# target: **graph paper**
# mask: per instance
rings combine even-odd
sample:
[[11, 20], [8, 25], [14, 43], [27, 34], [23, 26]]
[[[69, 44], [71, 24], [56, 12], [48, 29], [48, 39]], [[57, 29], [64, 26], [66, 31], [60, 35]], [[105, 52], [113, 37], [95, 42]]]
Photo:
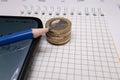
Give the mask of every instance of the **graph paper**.
[[[72, 12], [67, 12], [63, 11], [59, 12], [54, 12], [56, 11], [50, 12], [50, 11], [45, 13], [41, 11], [37, 13], [33, 11], [33, 12], [28, 13], [30, 12], [25, 11], [20, 13], [21, 15], [26, 16], [34, 16], [40, 18], [43, 22], [44, 27], [46, 22], [46, 21], [51, 18], [58, 17], [64, 17], [70, 20], [72, 24], [71, 35], [71, 40], [67, 44], [59, 46], [53, 45], [47, 42], [45, 35], [42, 36], [39, 45], [34, 53], [31, 60], [31, 64], [28, 69], [27, 72], [27, 79], [25, 80], [120, 80], [120, 66], [119, 57], [118, 57], [114, 42], [110, 31], [108, 28], [109, 27], [106, 21], [106, 16], [104, 12], [100, 12], [101, 9], [93, 9], [90, 13], [86, 8], [84, 11]], [[95, 13], [94, 10], [98, 10]]]

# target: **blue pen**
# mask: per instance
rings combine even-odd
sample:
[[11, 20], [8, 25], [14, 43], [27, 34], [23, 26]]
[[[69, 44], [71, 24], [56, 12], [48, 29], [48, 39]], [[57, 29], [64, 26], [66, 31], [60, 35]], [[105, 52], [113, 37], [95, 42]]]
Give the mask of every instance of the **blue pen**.
[[1, 46], [13, 43], [23, 40], [27, 39], [31, 39], [36, 38], [45, 33], [48, 31], [48, 28], [44, 28], [40, 29], [39, 28], [37, 29], [33, 29], [25, 30], [18, 32], [7, 35], [5, 35], [1, 37], [0, 38], [0, 46]]

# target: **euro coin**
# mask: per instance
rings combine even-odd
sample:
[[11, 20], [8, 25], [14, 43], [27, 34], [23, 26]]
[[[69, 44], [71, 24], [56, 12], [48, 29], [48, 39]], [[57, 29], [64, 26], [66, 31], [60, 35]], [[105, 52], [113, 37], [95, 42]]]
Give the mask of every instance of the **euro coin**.
[[46, 23], [45, 27], [50, 29], [52, 30], [49, 30], [46, 34], [46, 38], [49, 43], [57, 45], [61, 45], [66, 43], [70, 41], [71, 37], [71, 24], [70, 20], [69, 20], [65, 18], [60, 17], [56, 18], [52, 18], [46, 22]]

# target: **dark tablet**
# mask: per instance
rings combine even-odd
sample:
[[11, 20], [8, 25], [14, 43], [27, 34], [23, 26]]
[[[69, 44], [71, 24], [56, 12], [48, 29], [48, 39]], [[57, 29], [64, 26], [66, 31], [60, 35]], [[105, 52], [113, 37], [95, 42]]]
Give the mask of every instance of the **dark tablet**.
[[[0, 47], [0, 80], [19, 80], [23, 79], [25, 70], [26, 70], [26, 68], [30, 59], [39, 39], [38, 38], [36, 39], [29, 39], [15, 43], [3, 46]], [[27, 17], [22, 17], [4, 16], [0, 16], [0, 36], [7, 35], [5, 34], [10, 34], [15, 32], [28, 29], [41, 27], [42, 28], [43, 26], [41, 20], [37, 19], [39, 18]]]

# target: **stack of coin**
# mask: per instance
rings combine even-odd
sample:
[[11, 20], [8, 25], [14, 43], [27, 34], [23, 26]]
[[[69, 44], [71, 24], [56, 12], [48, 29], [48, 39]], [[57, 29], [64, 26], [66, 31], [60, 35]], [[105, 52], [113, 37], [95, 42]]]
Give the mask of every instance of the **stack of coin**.
[[46, 37], [47, 41], [53, 44], [57, 45], [61, 45], [67, 43], [69, 40], [70, 42], [71, 36], [71, 23], [68, 19], [64, 18], [60, 18], [62, 17], [58, 18], [51, 18], [51, 19], [47, 21], [45, 26], [47, 27], [45, 28], [51, 28], [51, 30], [50, 31], [46, 33]]

